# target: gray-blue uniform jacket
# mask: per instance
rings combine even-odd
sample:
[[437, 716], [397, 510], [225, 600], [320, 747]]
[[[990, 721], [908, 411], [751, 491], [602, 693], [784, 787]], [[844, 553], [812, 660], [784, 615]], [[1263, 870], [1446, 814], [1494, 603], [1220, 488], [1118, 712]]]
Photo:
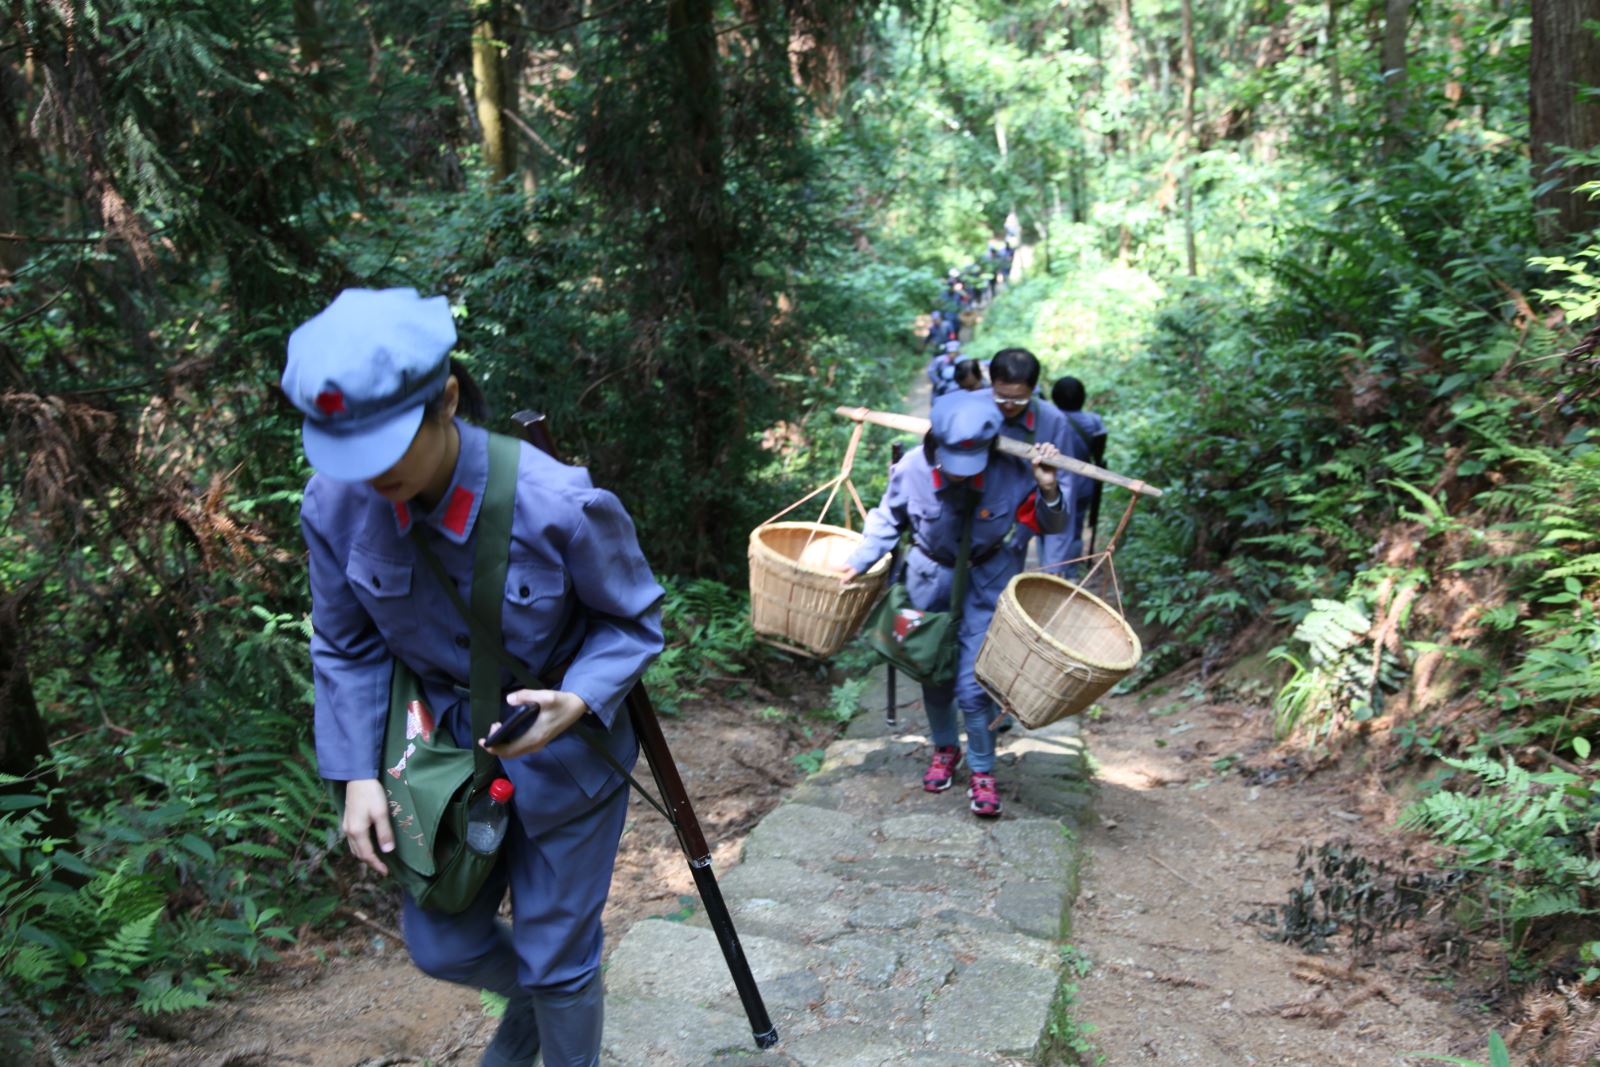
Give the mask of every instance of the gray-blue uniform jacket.
[[1065, 528], [1064, 492], [1053, 507], [1041, 504], [1030, 464], [1005, 454], [992, 456], [985, 471], [961, 484], [951, 483], [929, 464], [922, 448], [915, 448], [893, 466], [884, 498], [867, 514], [863, 541], [847, 564], [862, 572], [893, 548], [903, 529], [912, 532], [912, 548], [907, 558], [907, 591], [914, 606], [924, 610], [944, 610], [947, 606], [954, 563], [960, 548], [962, 503], [969, 490], [979, 494], [974, 520], [964, 616], [981, 616], [985, 629], [999, 594], [1018, 568], [1009, 548], [1013, 527], [1033, 533], [1060, 531]]
[[[476, 520], [487, 483], [487, 431], [457, 420], [461, 449], [453, 480], [438, 505], [427, 515], [390, 503], [367, 486], [314, 476], [306, 487], [301, 522], [309, 551], [314, 633], [311, 644], [315, 689], [315, 734], [320, 774], [329, 780], [378, 779], [392, 658], [403, 660], [422, 680], [428, 705], [460, 746], [474, 745], [467, 694], [470, 661], [468, 627], [421, 559], [408, 535], [413, 523], [422, 523], [446, 571], [469, 601]], [[638, 747], [621, 701], [663, 645], [659, 607], [662, 592], [641, 552], [632, 522], [614, 494], [593, 487], [585, 469], [567, 466], [524, 443], [521, 448], [502, 622], [506, 648], [556, 688], [582, 696], [618, 762], [631, 767]], [[520, 821], [530, 838], [564, 823], [613, 789], [621, 778], [569, 731], [536, 754], [504, 762]]]
[[[1001, 427], [1001, 435], [1027, 442], [1050, 442], [1064, 455], [1089, 463], [1089, 451], [1081, 436], [1068, 424], [1066, 415], [1053, 405], [1034, 397], [1020, 414], [1004, 420]], [[1083, 521], [1075, 508], [1081, 484], [1092, 485], [1089, 481], [1063, 471], [1059, 473], [1060, 485], [1069, 510], [1061, 536], [1048, 530], [1039, 539], [1040, 566], [1056, 564], [1070, 558], [1071, 532], [1073, 524]], [[1025, 553], [1025, 540], [1019, 540], [1019, 553]], [[1060, 574], [1060, 567], [1055, 567], [1049, 572]]]

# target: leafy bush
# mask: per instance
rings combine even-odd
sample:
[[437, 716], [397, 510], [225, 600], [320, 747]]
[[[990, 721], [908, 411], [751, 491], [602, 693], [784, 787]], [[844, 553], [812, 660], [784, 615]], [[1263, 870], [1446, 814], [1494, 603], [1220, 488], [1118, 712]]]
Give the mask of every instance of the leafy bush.
[[1587, 847], [1586, 832], [1600, 822], [1600, 795], [1594, 774], [1581, 775], [1559, 768], [1530, 773], [1508, 759], [1498, 763], [1479, 755], [1461, 759], [1445, 759], [1446, 764], [1469, 776], [1470, 788], [1440, 791], [1408, 807], [1399, 821], [1403, 827], [1427, 829], [1453, 850], [1451, 865], [1481, 881], [1486, 907], [1484, 919], [1500, 928], [1518, 946], [1533, 920], [1562, 916], [1593, 914], [1596, 910], [1587, 896], [1600, 881], [1600, 862]]
[[747, 669], [756, 645], [749, 623], [748, 595], [712, 579], [679, 579], [668, 577], [661, 580], [666, 593], [661, 606], [665, 647], [643, 677], [659, 710], [667, 714], [678, 714], [683, 700], [699, 694], [711, 684], [735, 682]]

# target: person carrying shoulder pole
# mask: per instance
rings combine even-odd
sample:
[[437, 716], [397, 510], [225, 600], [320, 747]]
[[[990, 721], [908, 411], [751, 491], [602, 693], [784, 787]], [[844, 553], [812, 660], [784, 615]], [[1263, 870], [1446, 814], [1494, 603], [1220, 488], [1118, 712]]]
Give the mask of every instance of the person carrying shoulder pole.
[[[1053, 384], [1051, 396], [1054, 405], [1064, 415], [1079, 447], [1087, 450], [1089, 462], [1103, 467], [1107, 440], [1106, 425], [1098, 415], [1083, 410], [1087, 392], [1080, 379], [1064, 375]], [[1061, 560], [1074, 560], [1084, 555], [1084, 528], [1086, 521], [1090, 532], [1089, 552], [1093, 551], [1095, 527], [1097, 523], [1103, 483], [1089, 479], [1074, 479], [1072, 487], [1072, 517], [1066, 534], [1046, 539]], [[1061, 568], [1064, 577], [1076, 577], [1077, 564]]]
[[954, 684], [922, 686], [934, 751], [921, 783], [929, 793], [949, 790], [962, 757], [961, 728], [965, 728], [970, 779], [968, 795], [972, 814], [985, 818], [997, 817], [1003, 808], [995, 777], [996, 705], [974, 676], [974, 664], [1001, 591], [1021, 567], [1020, 556], [1009, 542], [1014, 527], [1040, 532], [1058, 532], [1066, 528], [1065, 496], [1058, 487], [1056, 470], [1046, 463], [1058, 453], [1048, 441], [1037, 444], [1030, 463], [998, 451], [1001, 412], [985, 393], [958, 390], [934, 401], [930, 430], [921, 448], [911, 451], [893, 466], [884, 498], [868, 513], [861, 544], [842, 567], [841, 580], [846, 583], [890, 551], [905, 532], [911, 534], [905, 567], [906, 591], [913, 609], [894, 625], [912, 627], [922, 612], [960, 612], [956, 636], [959, 645]]
[[[1041, 371], [1038, 359], [1027, 349], [1015, 347], [998, 351], [989, 363], [992, 396], [1003, 417], [1001, 434], [1029, 444], [1039, 441], [1048, 441], [1062, 454], [1083, 461], [1089, 461], [1089, 451], [1068, 423], [1065, 416], [1052, 405], [1039, 400], [1036, 393]], [[1053, 573], [1061, 573], [1061, 562], [1071, 558], [1066, 535], [1047, 531], [1039, 538], [1039, 565]], [[1089, 480], [1068, 475], [1067, 495], [1069, 512], [1064, 530], [1069, 531], [1077, 519], [1070, 511], [1077, 485]], [[1018, 542], [1019, 570], [1026, 554], [1026, 538]]]

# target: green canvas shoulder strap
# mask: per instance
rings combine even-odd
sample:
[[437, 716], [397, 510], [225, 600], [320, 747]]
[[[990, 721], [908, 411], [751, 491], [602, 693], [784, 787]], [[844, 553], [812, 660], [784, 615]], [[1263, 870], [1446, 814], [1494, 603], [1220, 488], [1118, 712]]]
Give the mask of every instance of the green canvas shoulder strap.
[[1089, 462], [1096, 462], [1091, 441], [1072, 417], [1070, 412], [1063, 411], [1062, 413], [1068, 425], [1083, 446]]
[[[505, 649], [501, 625], [521, 442], [511, 436], [489, 434], [489, 475], [477, 522], [471, 606], [462, 597], [429, 544], [420, 523], [412, 523], [411, 535], [423, 560], [466, 623], [471, 634], [470, 693], [476, 787], [485, 787], [498, 770], [498, 760], [476, 742], [500, 716], [503, 708], [499, 680], [502, 666], [509, 671], [522, 688], [551, 688]], [[672, 822], [672, 816], [610, 753], [600, 732], [581, 720], [569, 729], [598, 757], [626, 780], [651, 806]]]
[[968, 575], [971, 545], [974, 529], [974, 515], [977, 508], [978, 498], [968, 490], [963, 511], [961, 540], [952, 580], [950, 614], [958, 620], [962, 614]]
[[[499, 662], [492, 651], [503, 646], [502, 617], [520, 450], [516, 439], [491, 433], [488, 444], [488, 473], [484, 499], [478, 518], [471, 590], [472, 615], [480, 622], [480, 632], [472, 635], [469, 674], [470, 699], [474, 738], [486, 736], [490, 725], [502, 717]], [[485, 788], [497, 772], [497, 760], [484, 749], [474, 743], [476, 787]]]

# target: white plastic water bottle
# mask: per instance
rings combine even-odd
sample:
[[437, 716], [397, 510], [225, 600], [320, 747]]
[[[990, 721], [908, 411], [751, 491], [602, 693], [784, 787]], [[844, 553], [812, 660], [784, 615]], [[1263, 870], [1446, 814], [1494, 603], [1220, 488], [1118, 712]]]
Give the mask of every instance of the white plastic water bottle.
[[509, 820], [508, 804], [514, 792], [514, 785], [506, 778], [497, 778], [492, 782], [487, 791], [474, 801], [469, 811], [466, 832], [466, 845], [475, 852], [487, 856], [495, 854], [503, 841]]

